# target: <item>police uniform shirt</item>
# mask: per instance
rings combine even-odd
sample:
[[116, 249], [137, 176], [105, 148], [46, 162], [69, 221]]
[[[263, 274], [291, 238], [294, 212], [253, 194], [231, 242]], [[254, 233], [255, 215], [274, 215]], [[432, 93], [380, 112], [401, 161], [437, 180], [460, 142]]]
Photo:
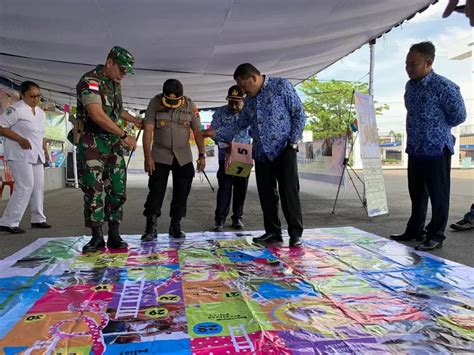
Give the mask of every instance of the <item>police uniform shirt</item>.
[[145, 118], [145, 124], [154, 125], [154, 132], [152, 148], [152, 156], [155, 162], [170, 165], [172, 165], [174, 157], [176, 158], [180, 166], [190, 163], [193, 159], [190, 144], [190, 128], [194, 131], [200, 129], [201, 124], [198, 110], [195, 104], [187, 97], [183, 97], [183, 104], [179, 107], [175, 109], [166, 108], [162, 103], [162, 94], [159, 94], [151, 100], [146, 111]]
[[43, 147], [43, 140], [46, 122], [46, 116], [44, 111], [40, 107], [35, 107], [35, 114], [33, 114], [31, 107], [22, 100], [7, 108], [0, 117], [0, 126], [4, 128], [9, 128], [16, 133], [30, 142], [31, 149], [22, 149], [18, 142], [5, 138], [4, 148], [5, 160], [20, 161], [35, 164], [39, 161], [44, 164], [45, 158]]

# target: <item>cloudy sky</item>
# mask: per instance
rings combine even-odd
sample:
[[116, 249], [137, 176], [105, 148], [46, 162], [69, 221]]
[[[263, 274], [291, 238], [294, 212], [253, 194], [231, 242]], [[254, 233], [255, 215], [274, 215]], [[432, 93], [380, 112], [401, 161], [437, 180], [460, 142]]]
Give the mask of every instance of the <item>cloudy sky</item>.
[[[468, 109], [467, 124], [474, 125], [473, 97], [474, 92], [472, 75], [473, 65], [473, 57], [462, 60], [449, 60], [455, 54], [466, 48], [468, 43], [473, 41], [473, 31], [469, 25], [467, 18], [463, 15], [455, 13], [445, 20], [440, 17], [448, 1], [444, 0], [437, 3], [421, 14], [386, 34], [377, 41], [375, 48], [374, 95], [376, 101], [389, 104], [392, 108], [377, 118], [380, 133], [386, 133], [391, 130], [404, 131], [405, 112], [403, 101], [403, 96], [405, 84], [408, 79], [404, 68], [406, 55], [411, 44], [422, 41], [428, 40], [434, 43], [437, 51], [433, 67], [436, 72], [457, 83], [460, 87]], [[318, 79], [325, 80], [336, 79], [368, 82], [369, 60], [369, 46], [364, 46], [317, 75]]]

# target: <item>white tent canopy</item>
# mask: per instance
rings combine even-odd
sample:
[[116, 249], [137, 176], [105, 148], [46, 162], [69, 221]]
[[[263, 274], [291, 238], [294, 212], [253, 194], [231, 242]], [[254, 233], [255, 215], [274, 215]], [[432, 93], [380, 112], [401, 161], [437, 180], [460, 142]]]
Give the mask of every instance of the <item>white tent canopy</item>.
[[249, 61], [266, 74], [288, 78], [295, 84], [315, 74], [432, 3], [432, 0], [253, 0], [177, 0], [173, 1], [153, 0], [108, 0], [92, 1], [44, 0], [40, 1], [22, 0], [0, 0], [0, 76], [18, 82], [29, 79], [39, 82], [45, 94], [58, 102], [74, 104], [75, 86], [81, 75], [97, 64], [103, 63], [110, 48], [117, 45], [127, 48], [136, 57], [135, 74], [123, 80], [123, 100], [129, 108], [144, 108], [152, 97], [161, 91], [162, 84], [168, 77], [182, 80], [186, 95], [194, 99], [201, 108], [223, 105], [227, 89], [233, 82], [232, 74], [237, 65]]

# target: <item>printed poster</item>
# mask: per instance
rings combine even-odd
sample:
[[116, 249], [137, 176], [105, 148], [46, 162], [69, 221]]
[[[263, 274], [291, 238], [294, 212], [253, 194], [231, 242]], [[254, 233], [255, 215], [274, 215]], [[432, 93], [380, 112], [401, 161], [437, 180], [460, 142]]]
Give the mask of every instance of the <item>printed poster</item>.
[[59, 111], [45, 111], [46, 116], [46, 120], [45, 137], [46, 138], [59, 141], [66, 141], [67, 137], [66, 133], [67, 119], [67, 114], [63, 112]]
[[355, 104], [358, 123], [362, 163], [364, 171], [364, 180], [368, 213], [369, 217], [380, 215], [387, 214], [388, 210], [385, 187], [381, 160], [381, 156], [374, 104], [371, 96], [357, 92], [355, 92]]
[[345, 186], [346, 173], [341, 182], [341, 177], [344, 170], [344, 160], [346, 155], [347, 137], [334, 137], [317, 140], [310, 142], [299, 143], [297, 156], [298, 160], [298, 168], [300, 177], [337, 185]]

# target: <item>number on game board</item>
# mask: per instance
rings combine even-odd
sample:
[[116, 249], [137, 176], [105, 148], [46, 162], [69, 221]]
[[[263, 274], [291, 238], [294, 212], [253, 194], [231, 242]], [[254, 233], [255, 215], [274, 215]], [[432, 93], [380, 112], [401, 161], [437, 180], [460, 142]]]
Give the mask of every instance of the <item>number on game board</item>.
[[41, 320], [45, 318], [45, 315], [43, 314], [37, 314], [35, 315], [30, 315], [25, 318], [25, 322], [29, 323]]

